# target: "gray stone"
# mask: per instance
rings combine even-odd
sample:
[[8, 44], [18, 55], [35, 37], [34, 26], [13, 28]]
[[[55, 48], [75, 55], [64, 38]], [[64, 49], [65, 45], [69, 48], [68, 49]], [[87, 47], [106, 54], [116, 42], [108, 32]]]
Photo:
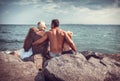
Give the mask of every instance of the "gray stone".
[[19, 58], [13, 55], [11, 55], [7, 52], [0, 52], [0, 81], [120, 81], [120, 58], [120, 54], [105, 54], [89, 51], [82, 51], [84, 52], [80, 52], [76, 55], [66, 54], [59, 57], [51, 58], [53, 59], [48, 60], [44, 63], [44, 67], [42, 71], [38, 71], [36, 68], [34, 63], [29, 61], [28, 62], [24, 62]]
[[[47, 81], [120, 81], [120, 67], [118, 66], [120, 64], [120, 62], [118, 62], [108, 57], [96, 58], [91, 56], [91, 58], [87, 59], [81, 54], [75, 55], [70, 55], [66, 54], [68, 55], [63, 55], [59, 57], [53, 58], [49, 61], [45, 69], [44, 70], [45, 77]], [[117, 65], [115, 64], [119, 64]]]
[[7, 54], [0, 52], [0, 81], [44, 81], [44, 78], [41, 72], [38, 72], [38, 71], [35, 66], [33, 62], [24, 62], [20, 59], [12, 55], [8, 54]]

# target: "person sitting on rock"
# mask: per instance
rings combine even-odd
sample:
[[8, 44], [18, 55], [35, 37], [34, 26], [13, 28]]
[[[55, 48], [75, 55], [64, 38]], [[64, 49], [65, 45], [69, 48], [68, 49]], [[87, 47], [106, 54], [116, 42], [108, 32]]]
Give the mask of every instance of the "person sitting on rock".
[[[67, 42], [66, 40], [63, 45], [63, 50], [62, 54], [74, 54], [73, 50], [72, 49]], [[72, 39], [72, 37], [73, 33], [69, 31], [67, 32], [66, 32], [71, 39]]]
[[46, 41], [41, 44], [37, 45], [32, 45], [33, 42], [43, 37], [41, 36], [44, 36], [46, 27], [46, 26], [44, 22], [38, 22], [37, 26], [38, 24], [38, 29], [40, 30], [38, 30], [34, 27], [30, 28], [28, 33], [24, 42], [24, 46], [23, 47], [25, 51], [27, 51], [32, 47], [33, 54], [35, 54], [40, 53], [44, 55], [44, 52], [47, 52], [48, 44], [48, 42]]
[[34, 62], [36, 67], [38, 68], [36, 69], [42, 69], [43, 60], [45, 60], [47, 56], [48, 50], [48, 41], [47, 40], [45, 41], [41, 44], [36, 45], [32, 45], [32, 43], [39, 39], [43, 37], [45, 33], [46, 26], [44, 22], [38, 22], [37, 27], [38, 25], [38, 29], [34, 27], [30, 28], [28, 33], [26, 37], [24, 42], [23, 49], [21, 49], [17, 51], [12, 52], [11, 54], [17, 57], [22, 58], [23, 61], [33, 61]]
[[38, 30], [34, 27], [30, 28], [30, 29], [28, 33], [24, 42], [24, 46], [23, 47], [25, 51], [27, 51], [31, 48], [32, 48], [33, 54], [29, 57], [24, 59], [24, 61], [27, 61], [32, 60], [34, 63], [35, 61], [35, 63], [37, 67], [38, 68], [42, 68], [41, 62], [42, 64], [43, 60], [43, 56], [44, 57], [46, 58], [48, 51], [48, 40], [45, 41], [41, 44], [36, 45], [32, 45], [33, 42], [37, 41], [37, 40], [42, 38], [44, 36], [45, 32], [46, 26], [44, 22], [38, 22], [37, 26], [38, 24], [38, 29], [40, 30]]
[[57, 19], [53, 19], [51, 23], [51, 30], [50, 30], [47, 32], [45, 34], [42, 38], [34, 42], [33, 45], [35, 45], [42, 44], [44, 41], [49, 40], [50, 44], [50, 50], [49, 54], [51, 58], [59, 56], [62, 54], [63, 46], [65, 40], [76, 54], [76, 47], [74, 43], [71, 39], [66, 32], [59, 28], [59, 20]]

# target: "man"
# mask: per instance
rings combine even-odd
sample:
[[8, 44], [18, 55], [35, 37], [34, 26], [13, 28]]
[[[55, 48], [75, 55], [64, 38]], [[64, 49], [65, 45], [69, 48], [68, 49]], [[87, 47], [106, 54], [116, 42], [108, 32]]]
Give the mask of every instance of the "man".
[[45, 35], [40, 39], [33, 43], [33, 45], [42, 44], [44, 41], [49, 40], [50, 44], [50, 53], [49, 53], [51, 57], [53, 57], [60, 56], [63, 50], [63, 47], [64, 41], [68, 41], [67, 42], [75, 53], [76, 53], [76, 49], [75, 45], [71, 39], [66, 32], [60, 29], [59, 26], [59, 20], [57, 19], [53, 19], [51, 23], [51, 30], [45, 33]]

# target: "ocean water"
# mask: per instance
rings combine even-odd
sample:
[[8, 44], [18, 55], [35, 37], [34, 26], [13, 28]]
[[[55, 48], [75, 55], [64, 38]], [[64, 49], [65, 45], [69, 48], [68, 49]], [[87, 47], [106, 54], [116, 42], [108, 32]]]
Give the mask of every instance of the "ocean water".
[[[120, 25], [90, 25], [74, 24], [63, 24], [65, 25], [60, 25], [60, 28], [66, 31], [71, 31], [73, 32], [73, 36], [72, 38], [75, 43], [77, 47], [77, 50], [81, 51], [88, 50], [94, 51], [97, 52], [113, 54], [114, 53], [120, 53]], [[29, 29], [31, 27], [36, 26], [34, 25], [0, 25], [0, 50], [10, 50], [21, 49], [23, 45], [23, 40], [24, 42], [25, 36], [26, 36]], [[49, 27], [51, 26], [47, 25], [47, 31], [51, 28]]]

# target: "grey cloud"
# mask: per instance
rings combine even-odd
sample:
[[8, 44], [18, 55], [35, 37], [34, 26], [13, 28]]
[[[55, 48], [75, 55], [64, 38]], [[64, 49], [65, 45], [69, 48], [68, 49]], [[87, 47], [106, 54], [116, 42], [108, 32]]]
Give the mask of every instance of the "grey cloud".
[[[50, 0], [41, 0], [44, 2], [49, 3], [47, 4], [52, 3], [53, 3], [61, 5], [62, 3], [66, 3], [66, 4], [62, 6], [67, 6], [65, 5], [69, 6], [72, 5], [76, 7], [86, 7], [90, 9], [100, 9], [108, 7], [114, 7], [114, 4], [118, 5], [119, 8], [120, 6], [119, 7], [120, 3], [120, 0], [53, 0], [50, 2], [48, 1]], [[117, 3], [117, 1], [118, 1], [118, 2]]]
[[[116, 3], [117, 7], [120, 7], [120, 0], [17, 0], [19, 1], [13, 0], [0, 0], [0, 4], [6, 3], [7, 4], [12, 4], [13, 6], [13, 3], [18, 3], [24, 1], [26, 1], [26, 3], [28, 2], [29, 3], [35, 5], [35, 4], [40, 5], [41, 3], [44, 4], [56, 4], [63, 7], [69, 7], [71, 5], [75, 7], [85, 7], [91, 9], [100, 9], [108, 7], [114, 7]], [[25, 5], [29, 5], [29, 4], [23, 4]], [[36, 3], [33, 2], [37, 1], [36, 2]]]

